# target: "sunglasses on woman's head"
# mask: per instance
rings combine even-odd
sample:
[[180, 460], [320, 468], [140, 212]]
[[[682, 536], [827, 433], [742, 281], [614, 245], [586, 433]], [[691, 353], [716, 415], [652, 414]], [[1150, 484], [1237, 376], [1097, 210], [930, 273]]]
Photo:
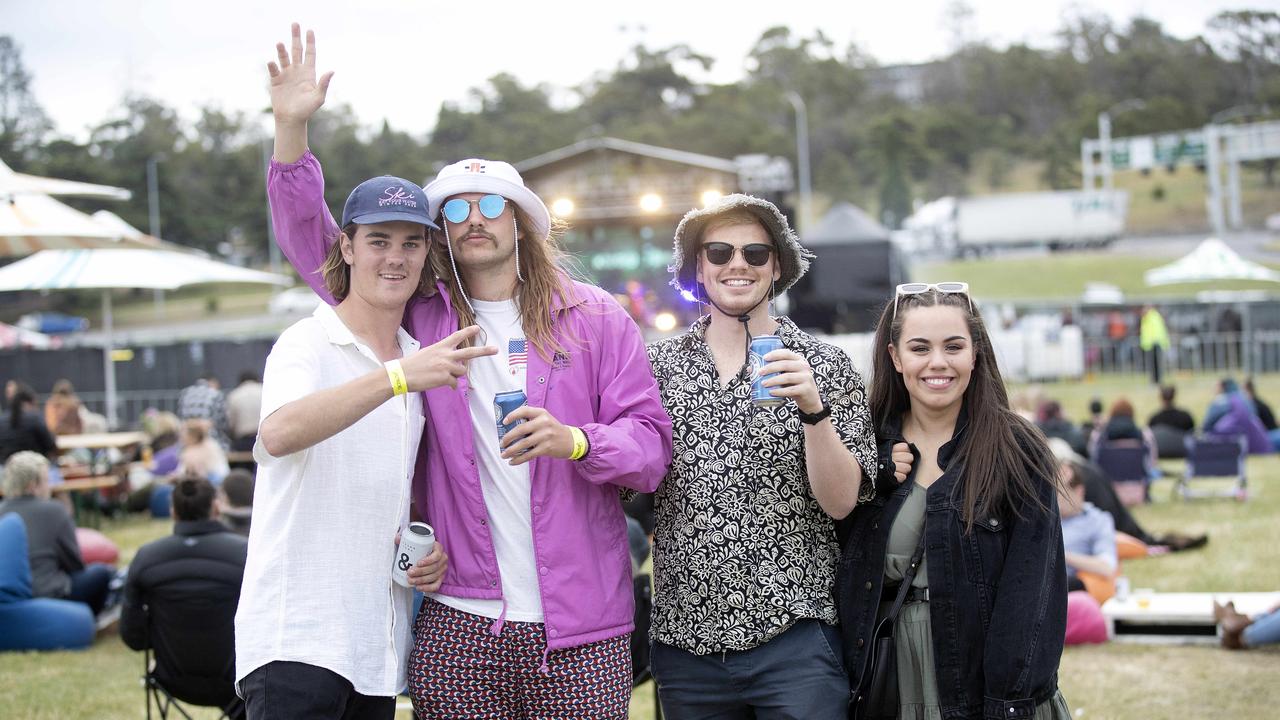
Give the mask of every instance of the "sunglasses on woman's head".
[[969, 286], [966, 282], [954, 281], [947, 281], [938, 283], [907, 283], [896, 285], [893, 316], [895, 320], [899, 298], [905, 295], [917, 295], [932, 291], [943, 294], [960, 294], [964, 295], [969, 304], [970, 313], [974, 312], [971, 296], [969, 296]]
[[442, 210], [446, 219], [455, 224], [463, 223], [468, 219], [471, 213], [471, 207], [473, 202], [477, 205], [483, 218], [492, 220], [498, 218], [504, 211], [507, 201], [504, 197], [494, 194], [482, 196], [479, 200], [472, 201], [461, 198], [454, 198], [444, 203]]
[[740, 251], [747, 264], [756, 267], [760, 267], [767, 264], [774, 250], [772, 245], [761, 243], [747, 244], [739, 249], [728, 243], [722, 242], [709, 242], [702, 245], [701, 249], [707, 260], [714, 265], [721, 266], [730, 263], [736, 250]]

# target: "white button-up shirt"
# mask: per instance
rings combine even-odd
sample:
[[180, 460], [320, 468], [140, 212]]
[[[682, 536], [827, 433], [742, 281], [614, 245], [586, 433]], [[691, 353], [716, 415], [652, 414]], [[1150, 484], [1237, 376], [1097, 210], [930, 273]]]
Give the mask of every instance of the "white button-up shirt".
[[[247, 563], [236, 620], [236, 682], [271, 661], [295, 661], [325, 668], [349, 680], [359, 694], [391, 697], [404, 689], [407, 654], [411, 643], [411, 592], [391, 580], [396, 532], [408, 522], [411, 479], [424, 422], [419, 392], [390, 399], [340, 433], [305, 450], [278, 458], [271, 457], [260, 442], [253, 449], [258, 468]], [[321, 304], [312, 316], [293, 325], [280, 336], [267, 360], [263, 388], [262, 419], [293, 401], [352, 380], [382, 366], [375, 354], [352, 334], [329, 304]], [[396, 339], [404, 356], [419, 350], [419, 344], [401, 328]]]

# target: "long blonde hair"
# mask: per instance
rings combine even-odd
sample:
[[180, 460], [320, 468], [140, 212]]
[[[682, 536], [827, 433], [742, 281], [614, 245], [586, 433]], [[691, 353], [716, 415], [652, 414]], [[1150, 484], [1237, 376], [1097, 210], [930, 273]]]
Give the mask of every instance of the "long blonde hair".
[[[556, 352], [567, 351], [562, 339], [576, 345], [578, 340], [570, 331], [557, 336], [552, 308], [557, 295], [563, 308], [578, 300], [573, 280], [584, 277], [574, 258], [562, 249], [559, 239], [566, 227], [562, 221], [554, 218], [548, 236], [536, 237], [531, 229], [535, 226], [523, 209], [511, 202], [522, 237], [518, 237], [518, 263], [523, 282], [518, 282], [514, 297], [526, 337], [543, 359], [550, 360]], [[447, 247], [437, 247], [429, 255], [431, 269], [448, 287], [450, 301], [458, 317], [458, 329], [475, 324], [475, 316], [463, 293], [463, 288], [454, 274]], [[443, 231], [432, 231], [433, 242], [443, 246], [448, 242]], [[440, 226], [445, 227], [443, 217]]]

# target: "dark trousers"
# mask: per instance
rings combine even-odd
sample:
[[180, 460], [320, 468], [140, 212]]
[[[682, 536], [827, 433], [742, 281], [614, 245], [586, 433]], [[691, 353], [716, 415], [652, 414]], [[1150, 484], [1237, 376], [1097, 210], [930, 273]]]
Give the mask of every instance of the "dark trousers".
[[326, 669], [298, 662], [275, 661], [258, 668], [245, 677], [241, 683], [249, 720], [362, 720], [366, 718], [388, 720], [394, 719], [396, 697], [366, 696], [356, 692], [350, 682], [341, 676]]
[[806, 618], [766, 643], [750, 650], [698, 655], [658, 642], [653, 643], [652, 665], [664, 717], [669, 720], [845, 720], [850, 693], [848, 679], [840, 659], [840, 637], [837, 628]]
[[104, 608], [109, 591], [109, 585], [115, 573], [114, 569], [108, 565], [99, 563], [93, 563], [79, 571], [70, 573], [71, 587], [66, 599], [87, 604], [95, 616]]
[[1159, 386], [1161, 382], [1163, 373], [1162, 374], [1163, 351], [1162, 347], [1156, 346], [1149, 351], [1151, 359], [1151, 378], [1153, 384]]

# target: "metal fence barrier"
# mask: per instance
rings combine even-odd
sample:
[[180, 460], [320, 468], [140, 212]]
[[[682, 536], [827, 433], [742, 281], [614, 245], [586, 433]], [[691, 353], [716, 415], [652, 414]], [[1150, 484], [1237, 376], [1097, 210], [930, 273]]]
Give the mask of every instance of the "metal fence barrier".
[[[1280, 371], [1280, 331], [1256, 331], [1251, 333], [1214, 333], [1171, 335], [1171, 345], [1163, 355], [1165, 371], [1259, 373]], [[1084, 342], [1086, 371], [1096, 373], [1151, 373], [1152, 354], [1141, 350], [1138, 339], [1132, 336], [1117, 340], [1104, 337], [1085, 337]]]

